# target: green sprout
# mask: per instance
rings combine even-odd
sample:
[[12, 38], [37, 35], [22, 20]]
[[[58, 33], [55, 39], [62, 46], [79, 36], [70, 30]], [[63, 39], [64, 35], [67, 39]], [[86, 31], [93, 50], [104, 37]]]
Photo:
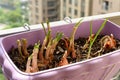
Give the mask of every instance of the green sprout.
[[94, 38], [93, 37], [93, 41], [91, 38], [92, 32], [92, 21], [90, 24], [90, 43], [88, 52], [87, 59], [91, 58], [90, 57], [90, 55], [93, 44], [102, 30], [105, 26], [108, 19], [106, 19], [102, 24], [98, 30]]

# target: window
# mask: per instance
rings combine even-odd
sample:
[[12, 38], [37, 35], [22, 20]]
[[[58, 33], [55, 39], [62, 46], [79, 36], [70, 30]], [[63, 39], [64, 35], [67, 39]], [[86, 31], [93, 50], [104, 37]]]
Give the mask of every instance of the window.
[[112, 1], [110, 4], [110, 8], [112, 8]]
[[45, 9], [43, 9], [43, 14], [45, 14]]
[[69, 4], [72, 4], [72, 0], [69, 0]]
[[79, 14], [78, 13], [78, 12], [75, 8], [75, 15]]
[[85, 8], [85, 0], [81, 0], [81, 12], [83, 12]]
[[48, 7], [54, 6], [55, 4], [55, 2], [53, 1], [48, 1], [47, 6], [48, 4]]
[[37, 7], [35, 9], [37, 14], [39, 11]]
[[78, 6], [78, 0], [75, 0], [75, 6]]
[[85, 13], [84, 15], [84, 12], [81, 12], [81, 17], [84, 17]]
[[104, 10], [108, 10], [109, 8], [109, 2], [107, 1], [103, 1], [103, 5], [102, 6]]
[[84, 12], [85, 8], [85, 0], [81, 0], [81, 17], [84, 17], [85, 13], [85, 10]]
[[69, 8], [69, 13], [71, 13], [71, 8]]
[[56, 10], [54, 9], [49, 9], [48, 11], [48, 15], [49, 13], [50, 15], [55, 13]]
[[40, 16], [36, 15], [36, 19], [39, 19], [39, 17]]
[[64, 3], [66, 3], [66, 0], [64, 0]]
[[35, 0], [36, 5], [38, 5], [38, 0]]
[[64, 19], [66, 16], [66, 14], [64, 14], [63, 17]]

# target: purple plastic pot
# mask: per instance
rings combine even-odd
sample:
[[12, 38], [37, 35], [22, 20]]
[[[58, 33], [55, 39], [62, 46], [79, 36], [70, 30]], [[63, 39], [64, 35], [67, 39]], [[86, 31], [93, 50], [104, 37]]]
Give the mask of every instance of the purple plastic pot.
[[[2, 65], [2, 69], [7, 79], [12, 80], [109, 80], [117, 73], [120, 68], [120, 50], [117, 50], [104, 55], [87, 60], [75, 63], [60, 67], [55, 68], [42, 71], [41, 71], [34, 73], [26, 73], [19, 70], [12, 61], [8, 55], [8, 51], [9, 51], [12, 45], [16, 46], [16, 42], [14, 42], [18, 39], [25, 38], [28, 40], [28, 44], [33, 44], [39, 40], [42, 42], [44, 38], [44, 33], [43, 29], [39, 29], [37, 30], [32, 31], [16, 34], [7, 36], [0, 39], [0, 65]], [[106, 25], [102, 31], [101, 34], [111, 34], [111, 33], [116, 37], [114, 38], [120, 39], [120, 27], [117, 25], [109, 21], [107, 21]], [[77, 31], [75, 38], [82, 37], [88, 37], [89, 35], [90, 28], [89, 27], [90, 23], [91, 22], [87, 21], [81, 24]], [[57, 31], [63, 32], [66, 36], [70, 36], [70, 34], [73, 28], [74, 24], [74, 23], [70, 24], [60, 26], [52, 27], [52, 33], [53, 37], [55, 35]], [[94, 20], [93, 23], [93, 33], [96, 33], [100, 26], [103, 22], [105, 20]]]

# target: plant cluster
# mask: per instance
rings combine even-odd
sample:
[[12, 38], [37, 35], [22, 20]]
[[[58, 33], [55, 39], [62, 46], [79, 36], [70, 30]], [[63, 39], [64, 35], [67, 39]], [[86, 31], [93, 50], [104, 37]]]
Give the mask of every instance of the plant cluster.
[[[23, 38], [18, 40], [17, 41], [17, 46], [18, 46], [16, 50], [17, 54], [19, 54], [19, 57], [21, 57], [21, 60], [18, 61], [21, 61], [22, 59], [25, 63], [25, 69], [24, 71], [28, 73], [36, 72], [42, 70], [48, 69], [61, 66], [67, 65], [77, 61], [81, 61], [81, 59], [90, 59], [90, 58], [102, 55], [103, 52], [107, 50], [111, 50], [116, 49], [116, 40], [114, 38], [113, 34], [109, 35], [105, 35], [101, 37], [100, 36], [99, 43], [101, 45], [96, 52], [92, 52], [93, 46], [95, 42], [99, 36], [100, 33], [104, 27], [107, 21], [107, 18], [101, 25], [99, 29], [96, 34], [93, 34], [92, 29], [92, 20], [90, 23], [90, 34], [89, 38], [85, 39], [87, 41], [80, 47], [78, 48], [76, 47], [80, 45], [76, 45], [77, 43], [75, 41], [75, 34], [77, 30], [80, 25], [82, 20], [81, 20], [75, 24], [71, 33], [71, 36], [69, 37], [65, 36], [63, 33], [59, 32], [57, 32], [55, 38], [52, 37], [52, 31], [50, 27], [49, 21], [47, 21], [47, 30], [45, 27], [43, 23], [42, 24], [45, 35], [45, 37], [42, 44], [40, 44], [40, 41], [37, 42], [31, 50], [33, 51], [29, 51], [28, 46], [27, 40]], [[12, 49], [12, 53], [15, 54], [15, 51], [13, 47]], [[15, 63], [17, 62], [13, 60], [14, 64]], [[78, 42], [80, 41], [78, 38]], [[86, 54], [83, 54], [84, 53]], [[12, 57], [11, 58], [12, 60]]]

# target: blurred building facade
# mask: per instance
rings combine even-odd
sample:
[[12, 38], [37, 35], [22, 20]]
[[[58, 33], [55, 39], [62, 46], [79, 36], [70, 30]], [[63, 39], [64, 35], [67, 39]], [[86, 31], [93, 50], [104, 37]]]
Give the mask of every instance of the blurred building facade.
[[68, 16], [72, 18], [77, 18], [87, 16], [102, 14], [113, 12], [119, 12], [120, 10], [120, 0], [59, 0], [61, 1], [60, 4], [61, 2], [60, 10], [61, 14], [60, 12], [60, 18], [61, 20], [65, 18], [64, 17]]
[[47, 18], [48, 19], [51, 21], [63, 20], [65, 17], [78, 18], [86, 16], [90, 16], [95, 15], [108, 13], [115, 12], [119, 12], [120, 10], [120, 0], [29, 0], [29, 22], [32, 24], [36, 24], [41, 22], [45, 22]]
[[92, 10], [91, 15], [104, 14], [114, 12], [119, 12], [120, 10], [120, 0], [91, 0], [92, 2], [91, 7], [92, 5], [91, 12]]
[[67, 16], [71, 17], [72, 18], [77, 18], [83, 16], [81, 17], [89, 15], [89, 2], [90, 4], [89, 0], [61, 0], [61, 6], [60, 10], [61, 14], [60, 12], [60, 18], [62, 19]]
[[55, 21], [60, 20], [60, 0], [29, 0], [29, 12], [30, 10], [29, 15], [29, 22], [32, 24], [37, 24], [41, 22], [45, 22], [48, 18], [50, 22], [51, 21]]

